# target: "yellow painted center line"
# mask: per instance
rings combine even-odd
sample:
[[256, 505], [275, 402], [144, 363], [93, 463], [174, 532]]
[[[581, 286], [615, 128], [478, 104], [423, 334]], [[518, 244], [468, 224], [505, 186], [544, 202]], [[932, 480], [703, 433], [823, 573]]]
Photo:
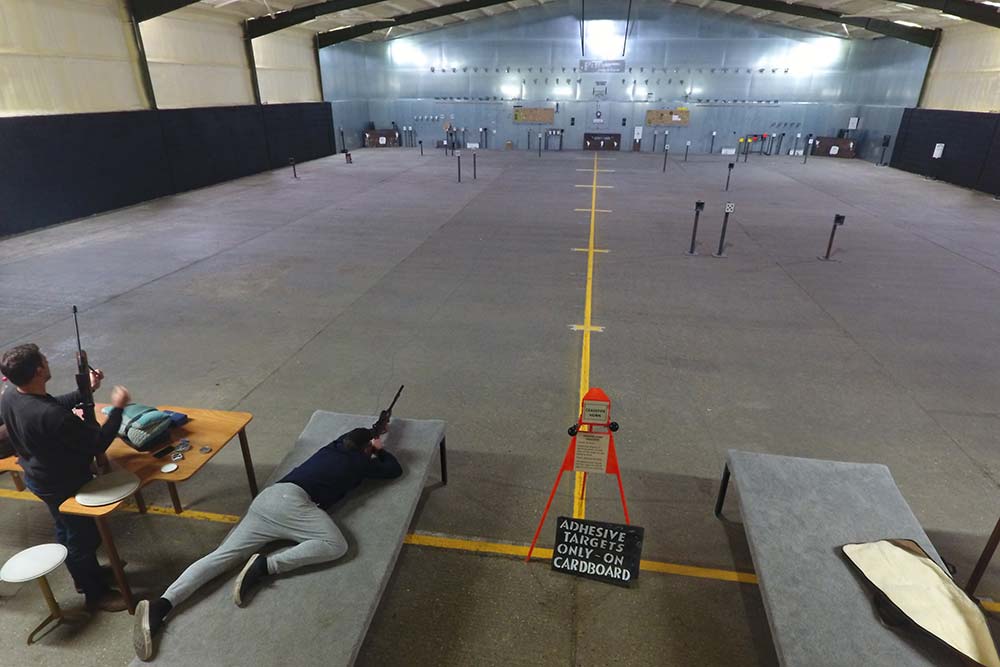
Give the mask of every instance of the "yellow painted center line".
[[[613, 189], [615, 186], [605, 185], [597, 185], [595, 184], [591, 185], [581, 184], [577, 184], [573, 187], [581, 188], [604, 189]], [[595, 169], [595, 177], [597, 172]]]
[[[596, 171], [603, 173], [613, 173], [617, 170], [611, 169], [599, 169]], [[592, 170], [590, 169], [577, 168], [576, 171], [581, 172], [589, 172]]]
[[[581, 328], [583, 335], [580, 372], [579, 399], [575, 405], [580, 407], [584, 396], [590, 388], [590, 358], [591, 334], [594, 330], [592, 323], [592, 307], [595, 246], [596, 212], [597, 189], [610, 186], [598, 186], [598, 159], [595, 153], [593, 161], [593, 177], [591, 186], [590, 222], [587, 252], [587, 271], [585, 297], [584, 321]], [[586, 510], [586, 473], [575, 472], [573, 517], [580, 519], [585, 518]], [[587, 187], [578, 185], [575, 187]]]
[[[571, 250], [575, 252], [591, 252], [591, 249], [585, 248], [572, 248]], [[609, 253], [610, 251], [606, 249], [593, 249], [592, 252], [599, 253]]]
[[[589, 208], [575, 208], [573, 212], [585, 212], [589, 213], [593, 210]], [[599, 213], [612, 213], [613, 211], [609, 209], [593, 209]]]

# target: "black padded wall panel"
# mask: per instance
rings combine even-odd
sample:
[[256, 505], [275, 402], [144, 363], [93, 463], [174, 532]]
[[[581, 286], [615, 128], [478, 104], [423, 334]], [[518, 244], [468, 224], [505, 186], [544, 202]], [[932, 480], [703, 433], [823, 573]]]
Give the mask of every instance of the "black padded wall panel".
[[[918, 174], [929, 175], [947, 182], [970, 188], [980, 188], [984, 174], [1000, 161], [1000, 154], [993, 148], [1000, 121], [1000, 114], [920, 109], [907, 109], [902, 119], [892, 160], [891, 166]], [[937, 143], [945, 143], [944, 156], [938, 160], [931, 158]]]
[[272, 168], [287, 166], [289, 158], [294, 158], [297, 163], [333, 154], [335, 150], [333, 122], [330, 104], [325, 103], [313, 104], [288, 104], [266, 105], [261, 107], [269, 146]]
[[182, 109], [160, 111], [164, 140], [176, 191], [190, 190], [260, 172], [269, 168], [268, 148], [261, 111], [257, 106], [222, 107]]
[[1000, 114], [997, 114], [998, 119], [996, 131], [994, 133], [988, 159], [975, 189], [995, 195], [1000, 197]]
[[0, 236], [17, 233], [159, 197], [173, 192], [158, 121], [155, 111], [124, 112], [0, 118]]

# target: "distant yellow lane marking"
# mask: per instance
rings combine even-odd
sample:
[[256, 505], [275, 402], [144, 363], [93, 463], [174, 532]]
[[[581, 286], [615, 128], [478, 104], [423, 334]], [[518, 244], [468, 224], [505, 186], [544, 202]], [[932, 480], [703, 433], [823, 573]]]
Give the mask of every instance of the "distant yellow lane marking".
[[983, 608], [989, 611], [996, 612], [1000, 612], [1000, 603], [996, 602], [989, 601], [983, 600], [979, 600]]
[[[615, 186], [603, 185], [595, 185], [577, 184], [573, 187], [581, 188], [604, 189], [613, 189]], [[595, 170], [595, 177], [597, 172]]]
[[[599, 169], [596, 171], [603, 173], [613, 173], [617, 170], [611, 169]], [[592, 170], [590, 169], [577, 168], [576, 171], [581, 172], [589, 172]]]
[[576, 324], [568, 326], [573, 331], [600, 332], [604, 332], [604, 327], [600, 326], [593, 326], [579, 325]]
[[[590, 213], [592, 209], [588, 208], [577, 208], [573, 210], [576, 212], [585, 212]], [[594, 209], [595, 212], [600, 213], [612, 213], [613, 211], [609, 209]]]
[[[577, 252], [589, 252], [592, 250], [585, 248], [573, 248], [570, 250]], [[606, 249], [593, 249], [593, 252], [598, 253], [609, 253], [610, 251]]]
[[[485, 553], [523, 558], [527, 556], [529, 546], [517, 544], [492, 542], [425, 533], [409, 533], [404, 539], [404, 544], [477, 553]], [[690, 577], [753, 584], [758, 583], [755, 574], [728, 570], [684, 565], [647, 560], [640, 560], [640, 570]], [[551, 560], [553, 553], [552, 549], [536, 547], [533, 554], [533, 559], [542, 560]]]
[[[172, 507], [164, 507], [147, 505], [147, 513], [170, 516], [178, 518], [232, 524], [239, 523], [241, 516], [186, 509], [181, 514], [177, 514]], [[21, 492], [7, 489], [0, 489], [0, 498], [6, 498], [41, 502], [35, 495], [28, 491]], [[126, 503], [120, 507], [124, 511], [139, 513], [138, 509], [134, 504]]]

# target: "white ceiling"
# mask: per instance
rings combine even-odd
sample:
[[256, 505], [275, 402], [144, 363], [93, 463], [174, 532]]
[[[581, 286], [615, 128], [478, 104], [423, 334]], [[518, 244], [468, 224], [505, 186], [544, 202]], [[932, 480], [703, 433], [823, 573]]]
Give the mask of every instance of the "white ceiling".
[[[853, 15], [897, 21], [906, 21], [927, 28], [945, 28], [965, 23], [938, 11], [889, 0], [806, 0], [803, 4]], [[681, 4], [805, 30], [855, 38], [874, 38], [881, 35], [856, 27], [732, 4], [723, 0], [669, 0]], [[388, 0], [363, 7], [324, 16], [305, 23], [301, 27], [320, 32], [453, 3], [456, 0]], [[430, 30], [451, 24], [484, 18], [523, 8], [539, 6], [556, 0], [512, 0], [501, 4], [435, 19], [392, 28], [389, 37], [395, 37]], [[200, 6], [207, 6], [244, 17], [254, 17], [315, 3], [319, 0], [201, 0]], [[363, 40], [384, 40], [387, 30], [381, 30], [361, 38]], [[788, 4], [796, 4], [796, 0], [791, 0]]]

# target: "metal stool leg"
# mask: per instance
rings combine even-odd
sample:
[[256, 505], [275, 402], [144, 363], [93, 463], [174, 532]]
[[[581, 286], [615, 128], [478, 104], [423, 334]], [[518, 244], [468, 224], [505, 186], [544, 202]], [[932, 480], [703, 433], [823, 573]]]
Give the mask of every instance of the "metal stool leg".
[[724, 468], [723, 474], [718, 494], [714, 512], [715, 516], [719, 518], [721, 514], [730, 478], [730, 471], [727, 463]]
[[87, 616], [83, 614], [71, 612], [65, 612], [59, 607], [58, 603], [55, 599], [46, 577], [44, 575], [37, 580], [50, 612], [49, 616], [29, 634], [27, 641], [28, 646], [32, 644], [39, 639], [39, 633], [46, 630], [41, 636], [43, 636], [56, 627], [66, 621], [76, 621], [85, 619]]

